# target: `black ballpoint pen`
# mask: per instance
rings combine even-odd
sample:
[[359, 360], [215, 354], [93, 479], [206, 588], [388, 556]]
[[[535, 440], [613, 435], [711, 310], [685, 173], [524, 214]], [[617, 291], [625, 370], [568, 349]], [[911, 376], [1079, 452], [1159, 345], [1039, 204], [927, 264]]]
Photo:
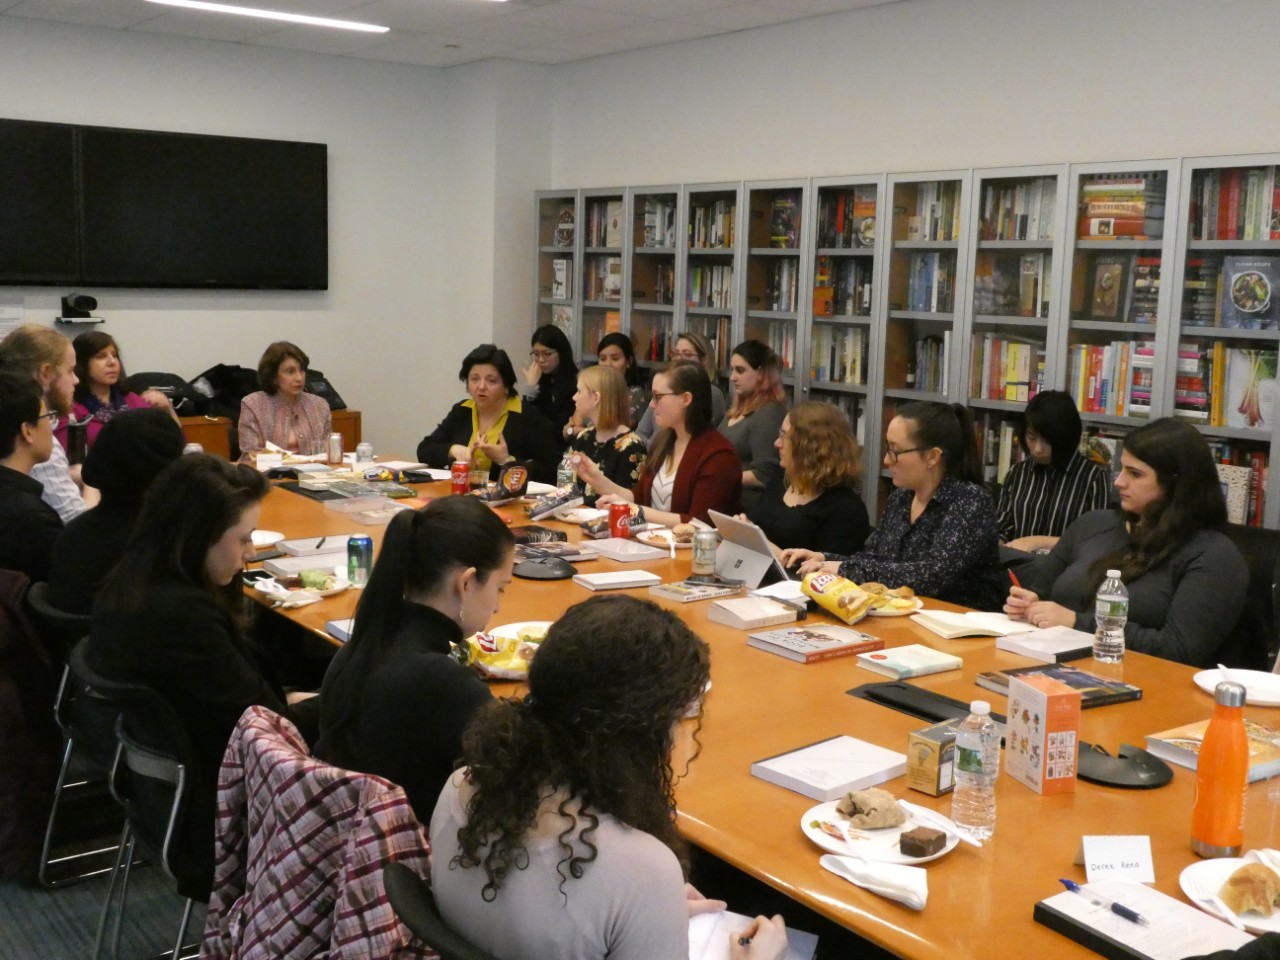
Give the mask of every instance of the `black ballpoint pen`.
[[1105, 907], [1122, 918], [1144, 926], [1149, 925], [1149, 921], [1130, 908], [1086, 889], [1076, 882], [1060, 877], [1060, 882], [1071, 892], [1079, 894], [1099, 906]]

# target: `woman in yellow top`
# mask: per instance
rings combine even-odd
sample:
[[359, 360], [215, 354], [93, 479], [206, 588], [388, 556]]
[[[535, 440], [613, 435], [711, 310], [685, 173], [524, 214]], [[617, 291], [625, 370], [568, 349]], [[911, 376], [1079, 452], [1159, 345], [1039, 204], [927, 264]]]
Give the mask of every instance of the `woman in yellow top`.
[[471, 351], [463, 360], [458, 379], [466, 385], [469, 398], [454, 405], [434, 431], [422, 440], [417, 449], [417, 459], [430, 466], [444, 468], [454, 462], [465, 461], [494, 473], [492, 468], [513, 460], [528, 461], [532, 480], [553, 483], [559, 454], [554, 435], [555, 429], [541, 413], [531, 405], [524, 404], [515, 388], [516, 376], [507, 352], [492, 344], [482, 344]]

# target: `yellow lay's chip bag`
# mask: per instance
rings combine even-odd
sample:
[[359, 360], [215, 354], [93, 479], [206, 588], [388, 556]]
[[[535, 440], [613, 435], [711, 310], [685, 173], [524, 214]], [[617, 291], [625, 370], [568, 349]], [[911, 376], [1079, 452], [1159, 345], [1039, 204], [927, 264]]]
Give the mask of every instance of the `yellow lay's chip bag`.
[[820, 605], [825, 611], [850, 625], [866, 616], [872, 605], [873, 597], [850, 580], [831, 573], [817, 572], [805, 575], [802, 582], [802, 591]]

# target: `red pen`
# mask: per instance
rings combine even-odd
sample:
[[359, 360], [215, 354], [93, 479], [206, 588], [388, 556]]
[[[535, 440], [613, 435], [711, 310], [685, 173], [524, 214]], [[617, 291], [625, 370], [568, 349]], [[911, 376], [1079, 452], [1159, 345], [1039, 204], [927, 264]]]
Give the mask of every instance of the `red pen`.
[[1014, 586], [1021, 589], [1021, 585], [1016, 575], [1013, 570], [1007, 570], [1008, 574]]

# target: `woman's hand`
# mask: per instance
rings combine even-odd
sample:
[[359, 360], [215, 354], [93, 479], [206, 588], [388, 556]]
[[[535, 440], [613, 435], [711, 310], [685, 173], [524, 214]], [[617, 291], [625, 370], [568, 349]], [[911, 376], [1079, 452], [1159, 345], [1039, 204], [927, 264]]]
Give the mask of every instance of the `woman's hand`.
[[526, 385], [531, 388], [536, 388], [539, 384], [542, 373], [541, 369], [536, 360], [531, 360], [530, 364], [526, 367], [521, 368], [524, 380]]
[[153, 388], [144, 391], [139, 395], [142, 400], [152, 407], [163, 410], [168, 411], [172, 409], [172, 405], [170, 399], [162, 392]]
[[722, 900], [709, 899], [703, 896], [692, 884], [686, 883], [685, 888], [686, 902], [689, 918], [702, 914], [719, 912], [727, 909], [727, 903]]
[[1074, 628], [1076, 624], [1076, 613], [1062, 605], [1049, 601], [1039, 601], [1029, 605], [1026, 612], [1026, 619], [1034, 626], [1040, 628], [1059, 626]]
[[825, 555], [816, 551], [800, 548], [790, 548], [782, 551], [781, 562], [785, 568], [790, 569], [802, 563], [814, 560], [821, 562], [825, 560]]
[[495, 443], [485, 443], [477, 441], [476, 445], [489, 459], [493, 464], [504, 464], [510, 457], [504, 434], [499, 436]]
[[1039, 601], [1038, 594], [1018, 586], [1012, 586], [1003, 608], [1006, 615], [1012, 619], [1021, 620], [1028, 620], [1028, 608]]
[[574, 453], [570, 459], [570, 465], [576, 475], [586, 483], [593, 486], [604, 476], [598, 465], [585, 455], [580, 453]]
[[[749, 927], [741, 931], [730, 935], [730, 948], [729, 955], [732, 960], [781, 960], [787, 950], [786, 928], [781, 914], [770, 918], [757, 916]], [[744, 938], [749, 941], [745, 945], [741, 942]]]
[[450, 459], [452, 463], [461, 462], [471, 463], [473, 450], [470, 446], [459, 444], [450, 445], [449, 452]]

